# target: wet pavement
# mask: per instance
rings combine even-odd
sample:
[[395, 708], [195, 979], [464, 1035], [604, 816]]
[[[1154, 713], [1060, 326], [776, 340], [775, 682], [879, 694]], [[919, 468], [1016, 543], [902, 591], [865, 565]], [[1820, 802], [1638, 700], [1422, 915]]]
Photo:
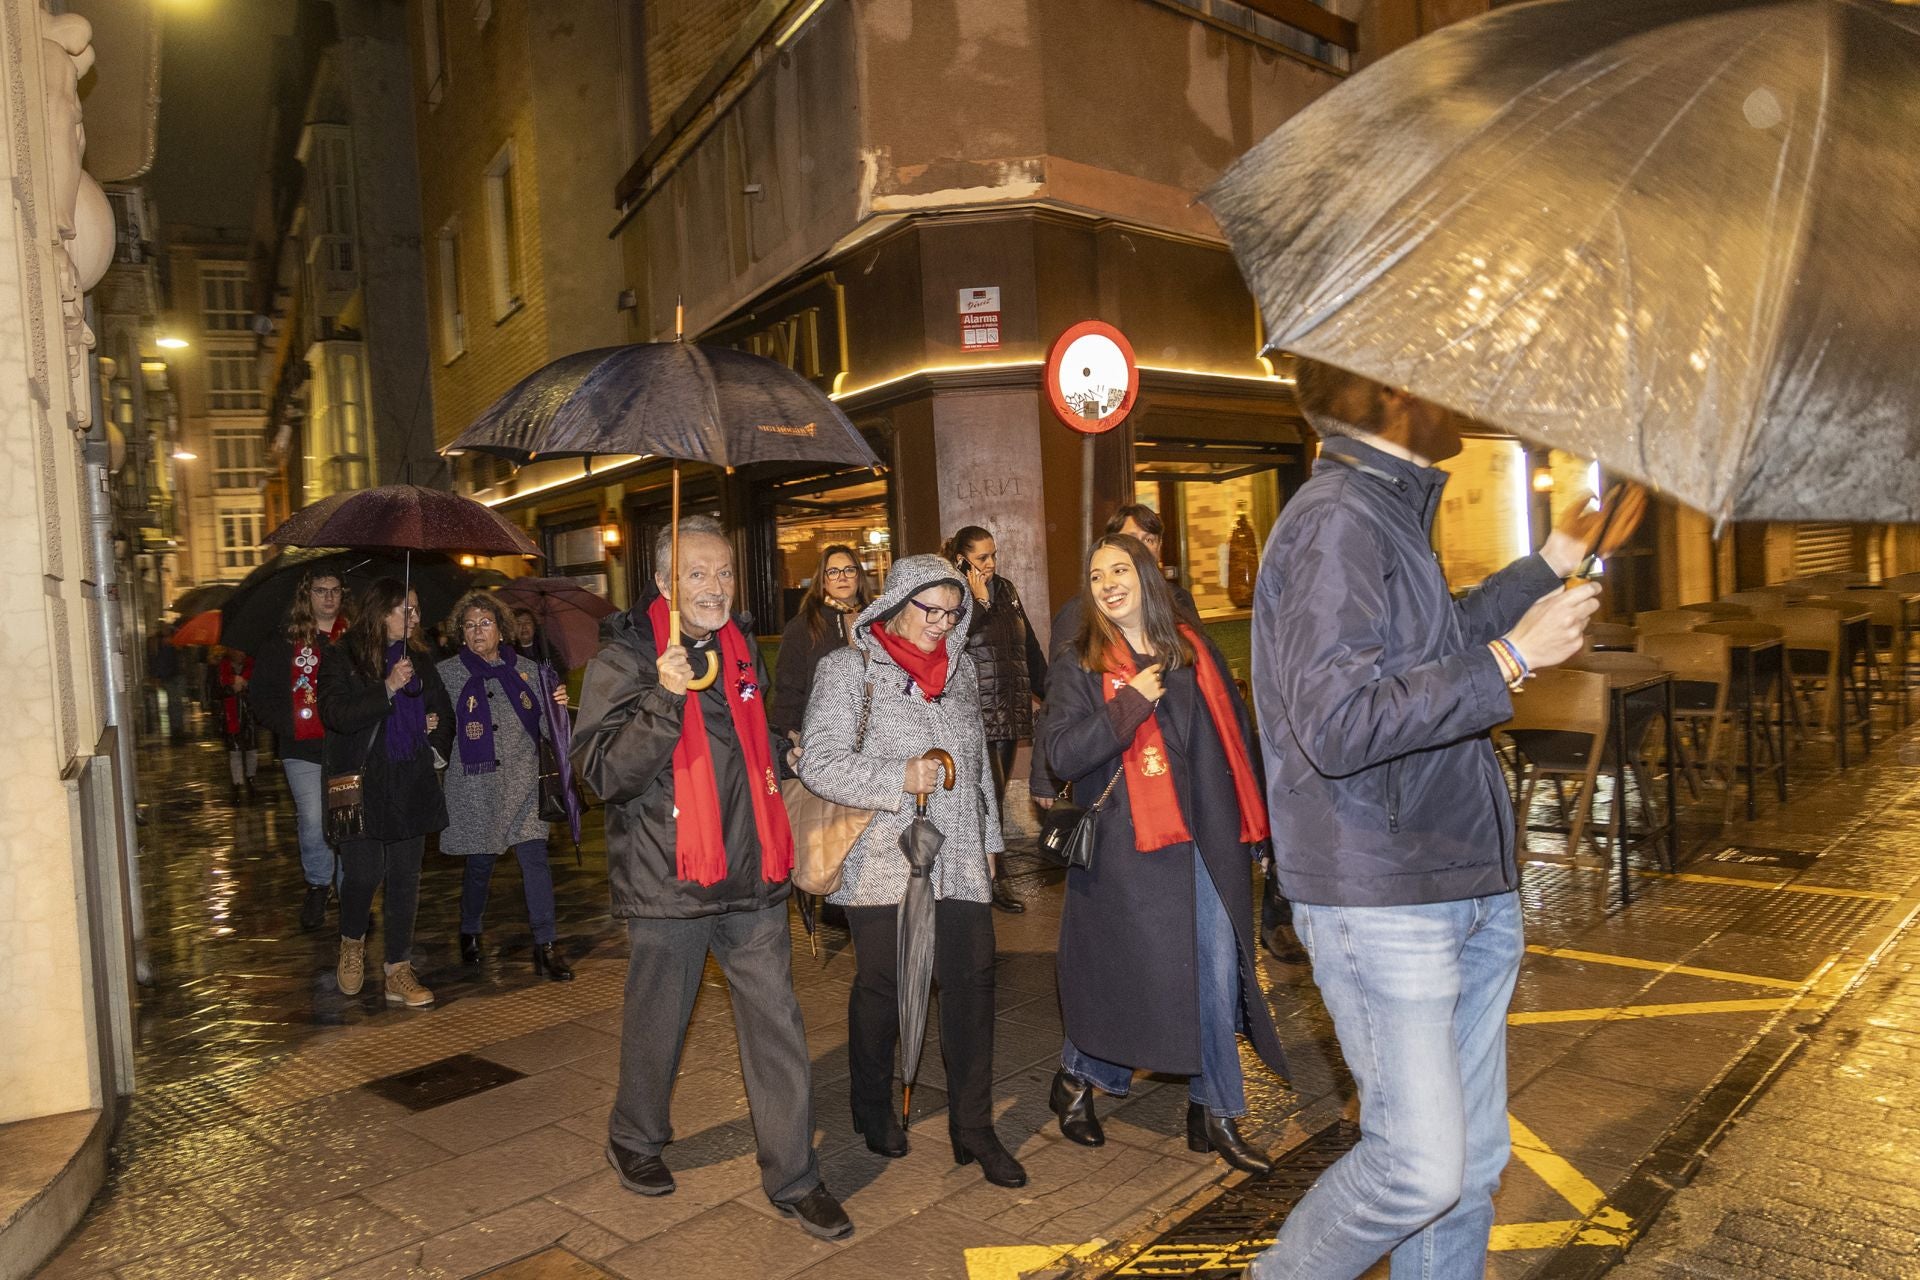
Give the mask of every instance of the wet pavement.
[[[579, 860], [555, 849], [561, 940], [579, 980], [555, 985], [533, 975], [517, 870], [505, 859], [495, 879], [484, 965], [469, 972], [457, 960], [458, 861], [428, 853], [414, 962], [440, 1003], [424, 1013], [385, 1007], [375, 981], [351, 1000], [334, 987], [335, 931], [299, 932], [300, 880], [291, 806], [278, 773], [263, 763], [259, 798], [236, 803], [214, 743], [141, 747], [147, 913], [157, 986], [144, 992], [138, 1021], [138, 1091], [115, 1143], [110, 1182], [45, 1277], [376, 1277], [809, 1276], [1230, 1275], [1266, 1240], [1286, 1198], [1185, 1149], [1183, 1082], [1144, 1079], [1124, 1105], [1102, 1104], [1108, 1145], [1089, 1151], [1060, 1139], [1044, 1099], [1060, 1043], [1051, 954], [1059, 917], [1059, 879], [1026, 854], [1011, 859], [1027, 913], [995, 916], [999, 945], [995, 1104], [1000, 1134], [1031, 1174], [1026, 1189], [996, 1189], [949, 1159], [935, 1018], [906, 1159], [872, 1157], [850, 1129], [843, 1029], [852, 961], [844, 934], [825, 928], [816, 958], [796, 927], [795, 982], [812, 1052], [816, 1131], [828, 1185], [845, 1200], [858, 1230], [844, 1245], [816, 1242], [776, 1216], [761, 1194], [724, 981], [710, 968], [675, 1091], [674, 1196], [650, 1200], [622, 1191], [601, 1153], [615, 1076], [625, 938], [606, 913], [604, 856], [594, 822]], [[1511, 1015], [1513, 1161], [1500, 1195], [1490, 1276], [1559, 1278], [1598, 1272], [1641, 1232], [1684, 1166], [1788, 1050], [1849, 990], [1912, 914], [1920, 878], [1920, 756], [1910, 735], [1878, 743], [1871, 760], [1837, 776], [1820, 741], [1797, 753], [1791, 802], [1720, 830], [1714, 793], [1686, 810], [1680, 873], [1638, 854], [1633, 903], [1623, 908], [1597, 856], [1565, 857], [1562, 838], [1534, 832], [1524, 886], [1530, 949]], [[1295, 1177], [1340, 1138], [1345, 1076], [1305, 970], [1263, 958], [1263, 982], [1296, 1070], [1290, 1086], [1270, 1079], [1249, 1055], [1250, 1138], [1295, 1155], [1274, 1177]], [[1861, 1142], [1884, 1142], [1860, 1108]]]

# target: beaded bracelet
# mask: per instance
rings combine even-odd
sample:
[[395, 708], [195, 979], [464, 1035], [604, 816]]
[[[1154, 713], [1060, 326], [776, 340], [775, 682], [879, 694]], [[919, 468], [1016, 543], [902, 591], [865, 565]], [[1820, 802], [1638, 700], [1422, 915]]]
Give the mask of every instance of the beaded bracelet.
[[1525, 677], [1521, 664], [1505, 645], [1496, 640], [1487, 644], [1501, 670], [1503, 680], [1511, 691], [1517, 691], [1522, 687]]

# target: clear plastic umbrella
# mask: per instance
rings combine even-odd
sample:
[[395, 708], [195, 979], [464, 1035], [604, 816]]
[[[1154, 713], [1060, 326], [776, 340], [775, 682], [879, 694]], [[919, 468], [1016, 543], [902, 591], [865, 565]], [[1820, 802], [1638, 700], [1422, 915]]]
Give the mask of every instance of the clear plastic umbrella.
[[1601, 462], [1721, 519], [1920, 521], [1920, 364], [1909, 353], [1920, 260], [1920, 7], [1865, 0], [1545, 0], [1495, 11], [1424, 37], [1338, 86], [1250, 151], [1206, 194], [1260, 303], [1271, 346], [1359, 372], [1507, 430]]

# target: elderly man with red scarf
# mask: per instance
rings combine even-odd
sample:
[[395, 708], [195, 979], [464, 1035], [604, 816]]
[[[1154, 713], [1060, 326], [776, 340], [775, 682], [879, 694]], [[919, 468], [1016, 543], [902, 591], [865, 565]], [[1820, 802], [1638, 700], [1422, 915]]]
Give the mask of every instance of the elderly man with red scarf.
[[[626, 1189], [645, 1195], [670, 1195], [676, 1185], [661, 1153], [671, 1138], [670, 1096], [706, 959], [713, 954], [727, 978], [765, 1192], [775, 1208], [821, 1239], [843, 1239], [854, 1230], [840, 1204], [824, 1186], [812, 1140], [810, 1060], [792, 984], [787, 904], [793, 845], [775, 771], [776, 748], [765, 716], [765, 674], [750, 636], [732, 614], [736, 580], [731, 545], [717, 521], [694, 516], [681, 521], [678, 589], [682, 642], [668, 644], [669, 555], [664, 531], [653, 556], [657, 599], [607, 621], [604, 647], [587, 669], [572, 754], [575, 771], [604, 801], [613, 913], [626, 921], [631, 951], [625, 998], [619, 1087], [610, 1119], [607, 1155]], [[713, 659], [719, 676], [703, 691], [689, 687]]]

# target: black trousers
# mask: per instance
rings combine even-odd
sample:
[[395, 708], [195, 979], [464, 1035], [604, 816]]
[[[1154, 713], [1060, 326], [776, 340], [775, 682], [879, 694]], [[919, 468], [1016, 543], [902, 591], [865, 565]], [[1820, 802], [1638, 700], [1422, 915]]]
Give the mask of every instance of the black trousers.
[[390, 843], [369, 840], [341, 842], [339, 850], [343, 873], [340, 901], [341, 935], [348, 938], [365, 938], [375, 891], [384, 883], [384, 962], [393, 965], [409, 958], [417, 908], [424, 836], [408, 840]]
[[[939, 993], [941, 1040], [952, 1126], [963, 1131], [991, 1128], [995, 937], [991, 910], [988, 903], [942, 900], [935, 903], [934, 981]], [[856, 972], [849, 999], [849, 1050], [852, 1104], [856, 1115], [879, 1116], [893, 1109], [894, 1058], [899, 1038], [897, 974], [897, 906], [849, 907], [846, 912], [856, 955]]]

